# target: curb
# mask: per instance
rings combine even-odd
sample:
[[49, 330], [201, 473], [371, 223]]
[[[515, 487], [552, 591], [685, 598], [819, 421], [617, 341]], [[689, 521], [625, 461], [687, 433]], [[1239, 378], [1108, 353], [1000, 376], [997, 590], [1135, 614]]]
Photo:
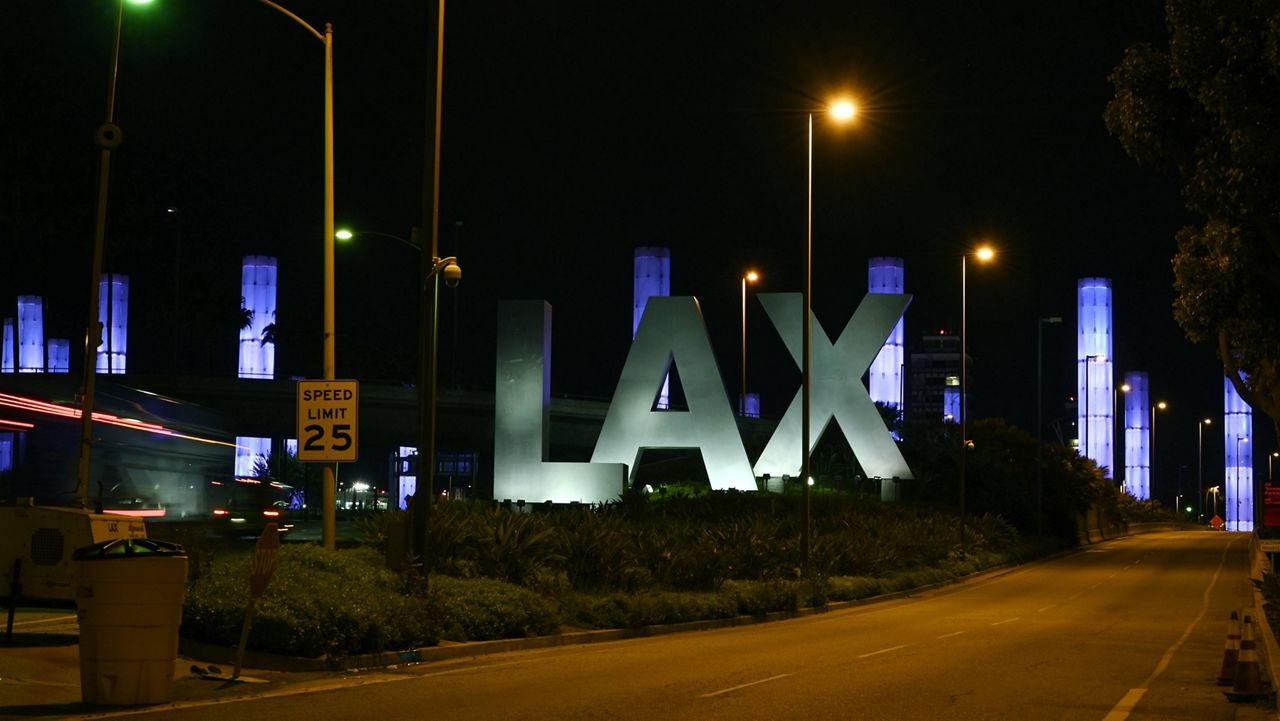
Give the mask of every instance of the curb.
[[[1008, 574], [1026, 565], [1050, 560], [1076, 551], [1067, 549], [1027, 563], [997, 566], [954, 579], [856, 600], [831, 602], [819, 607], [810, 607], [752, 615], [630, 628], [593, 630], [524, 638], [469, 642], [445, 642], [441, 645], [350, 656], [296, 657], [246, 649], [243, 662], [247, 668], [284, 672], [315, 672], [352, 670], [392, 666], [404, 663], [426, 663], [507, 652], [589, 644], [750, 625], [804, 617], [891, 601], [934, 590], [963, 586]], [[225, 664], [235, 663], [236, 649], [187, 638], [179, 637], [179, 654], [185, 657]]]

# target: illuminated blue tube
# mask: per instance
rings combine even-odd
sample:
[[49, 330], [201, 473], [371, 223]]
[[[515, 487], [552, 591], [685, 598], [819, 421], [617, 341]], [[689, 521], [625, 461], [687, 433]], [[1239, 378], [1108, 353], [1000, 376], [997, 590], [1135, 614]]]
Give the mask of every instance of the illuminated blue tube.
[[1108, 476], [1112, 476], [1114, 425], [1112, 307], [1112, 292], [1110, 278], [1085, 278], [1078, 281], [1078, 421], [1077, 425], [1080, 454], [1093, 460]]
[[1230, 381], [1224, 377], [1224, 435], [1225, 465], [1224, 474], [1225, 514], [1227, 530], [1250, 532], [1254, 529], [1253, 514], [1252, 416], [1251, 408], [1239, 395]]
[[943, 422], [959, 423], [960, 405], [960, 396], [958, 382], [958, 376], [947, 378], [943, 391]]
[[[663, 247], [636, 247], [634, 258], [633, 322], [633, 340], [641, 321], [648, 298], [656, 296], [670, 296], [670, 249]], [[669, 409], [670, 375], [665, 378], [657, 398], [656, 409]]]
[[1130, 372], [1125, 374], [1125, 383], [1129, 388], [1124, 397], [1125, 401], [1125, 488], [1128, 493], [1139, 500], [1150, 500], [1150, 454], [1151, 432], [1150, 424], [1151, 412], [1148, 373], [1144, 372]]
[[43, 328], [43, 300], [41, 296], [18, 296], [18, 373], [42, 373], [45, 369], [45, 346]]
[[97, 373], [116, 374], [124, 374], [126, 370], [127, 346], [127, 326], [129, 281], [127, 276], [122, 274], [103, 274], [99, 286], [99, 320], [103, 328], [103, 341], [96, 352], [96, 369]]
[[[903, 411], [904, 321], [900, 318], [868, 370], [868, 389], [872, 401], [893, 409], [900, 415]], [[904, 266], [902, 257], [872, 257], [868, 263], [868, 293], [904, 294]]]
[[0, 363], [0, 372], [7, 373], [13, 373], [15, 370], [15, 350], [16, 346], [15, 329], [15, 322], [13, 318], [5, 318], [3, 322], [3, 348]]
[[265, 462], [271, 454], [271, 439], [264, 437], [249, 437], [237, 436], [236, 441], [235, 470], [235, 476], [242, 478], [251, 478], [255, 476], [254, 472], [256, 463], [260, 460]]
[[243, 258], [242, 275], [242, 306], [251, 313], [249, 325], [240, 330], [239, 377], [270, 379], [274, 377], [274, 343], [268, 340], [267, 327], [276, 323], [277, 258], [265, 256], [247, 256]]
[[51, 338], [47, 340], [48, 348], [48, 373], [69, 373], [70, 339]]

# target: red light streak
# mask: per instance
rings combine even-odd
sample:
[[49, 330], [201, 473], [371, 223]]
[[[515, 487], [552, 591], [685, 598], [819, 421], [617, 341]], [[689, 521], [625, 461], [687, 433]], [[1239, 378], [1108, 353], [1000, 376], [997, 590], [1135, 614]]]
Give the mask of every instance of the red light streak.
[[[135, 430], [149, 432], [170, 437], [229, 447], [236, 447], [234, 443], [185, 434], [165, 427], [161, 425], [132, 419], [124, 419], [109, 413], [93, 412], [93, 421]], [[33, 399], [8, 394], [0, 393], [0, 406], [78, 420], [82, 414], [81, 409], [71, 408]]]

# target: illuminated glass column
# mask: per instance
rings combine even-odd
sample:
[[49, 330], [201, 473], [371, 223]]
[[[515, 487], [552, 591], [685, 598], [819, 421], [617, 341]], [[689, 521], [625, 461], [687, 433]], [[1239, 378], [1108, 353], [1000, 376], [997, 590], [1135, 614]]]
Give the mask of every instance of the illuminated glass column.
[[254, 477], [255, 464], [260, 460], [265, 460], [271, 455], [271, 439], [263, 437], [249, 437], [237, 436], [236, 441], [235, 470], [235, 476], [239, 478], [250, 478]]
[[1109, 476], [1113, 476], [1113, 446], [1114, 430], [1113, 407], [1113, 370], [1112, 303], [1111, 280], [1106, 278], [1083, 278], [1078, 283], [1078, 436], [1081, 454], [1094, 460]]
[[414, 457], [417, 453], [417, 448], [401, 446], [394, 457], [396, 484], [397, 488], [395, 502], [400, 510], [408, 510], [408, 500], [416, 494], [416, 472], [412, 466]]
[[1136, 499], [1150, 500], [1150, 474], [1151, 412], [1148, 374], [1144, 372], [1130, 372], [1125, 374], [1125, 383], [1130, 389], [1124, 394], [1125, 404], [1125, 431], [1124, 436], [1125, 490]]
[[1248, 532], [1253, 530], [1252, 416], [1250, 407], [1239, 395], [1229, 380], [1224, 377], [1224, 440], [1225, 458], [1224, 481], [1226, 530]]
[[47, 340], [48, 348], [48, 373], [69, 373], [70, 339], [51, 338]]
[[3, 348], [0, 363], [0, 372], [7, 373], [13, 373], [15, 370], [15, 353], [16, 343], [14, 318], [5, 318], [3, 322]]
[[[904, 321], [900, 318], [868, 370], [870, 396], [873, 401], [894, 409], [900, 415], [903, 409], [904, 327]], [[868, 262], [868, 293], [904, 294], [904, 272], [903, 259], [896, 257], [873, 257]]]
[[96, 362], [97, 373], [116, 374], [124, 374], [126, 369], [129, 276], [121, 274], [103, 274], [99, 288], [99, 320], [103, 327], [103, 344], [97, 349]]
[[960, 403], [959, 376], [948, 376], [945, 380], [945, 385], [943, 389], [943, 421], [959, 423]]
[[270, 379], [274, 377], [274, 343], [266, 342], [264, 337], [267, 326], [274, 324], [276, 314], [277, 258], [264, 256], [247, 256], [243, 258], [242, 275], [242, 305], [252, 314], [249, 325], [240, 331], [239, 377]]
[[41, 296], [18, 296], [18, 373], [42, 373], [45, 369], [45, 347], [43, 329], [43, 300]]
[[[641, 321], [648, 298], [655, 296], [670, 296], [670, 249], [661, 247], [637, 247], [635, 251], [634, 262], [633, 321], [633, 339]], [[660, 409], [667, 409], [669, 405], [669, 394], [670, 380], [668, 375], [658, 396], [656, 407]]]
[[0, 473], [13, 470], [14, 464], [14, 449], [16, 434], [12, 432], [0, 432]]

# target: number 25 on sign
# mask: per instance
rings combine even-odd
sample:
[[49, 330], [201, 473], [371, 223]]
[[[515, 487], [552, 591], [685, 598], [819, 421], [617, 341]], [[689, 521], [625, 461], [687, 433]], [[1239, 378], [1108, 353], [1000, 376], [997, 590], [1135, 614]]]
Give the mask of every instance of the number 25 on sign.
[[357, 460], [359, 383], [355, 380], [299, 380], [297, 386], [297, 409], [298, 461], [348, 462]]

